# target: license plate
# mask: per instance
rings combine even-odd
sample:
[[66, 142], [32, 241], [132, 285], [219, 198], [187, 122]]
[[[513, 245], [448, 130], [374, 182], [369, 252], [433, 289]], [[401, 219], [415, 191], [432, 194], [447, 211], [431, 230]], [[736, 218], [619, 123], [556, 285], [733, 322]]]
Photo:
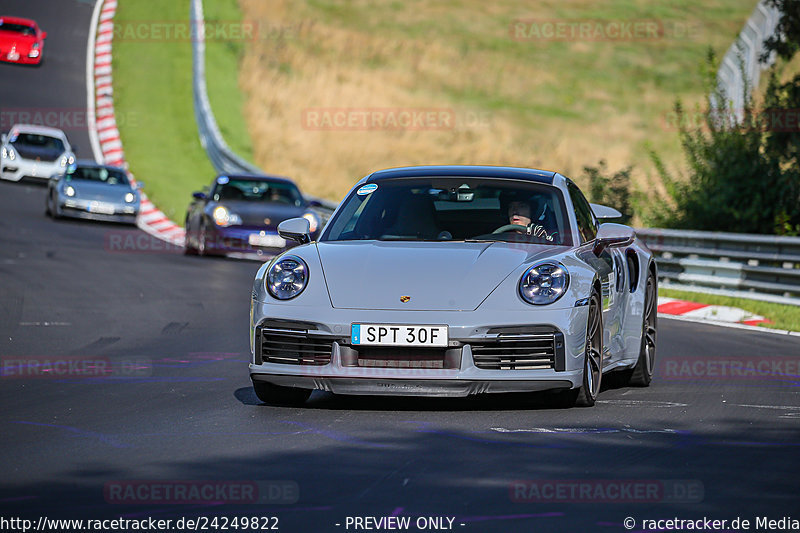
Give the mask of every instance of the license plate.
[[286, 241], [278, 235], [270, 234], [266, 235], [254, 234], [250, 234], [248, 238], [249, 244], [253, 246], [275, 248], [281, 248], [286, 245]]
[[408, 325], [386, 324], [352, 324], [351, 331], [351, 344], [356, 345], [401, 346], [432, 347], [448, 347], [448, 325]]
[[115, 209], [113, 205], [99, 202], [91, 202], [88, 206], [89, 212], [100, 214], [112, 215], [115, 213]]

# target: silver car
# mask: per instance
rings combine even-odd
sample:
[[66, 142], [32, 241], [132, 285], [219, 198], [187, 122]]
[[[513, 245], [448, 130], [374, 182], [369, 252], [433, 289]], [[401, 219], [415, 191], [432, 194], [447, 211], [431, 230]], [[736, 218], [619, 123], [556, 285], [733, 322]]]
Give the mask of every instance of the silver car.
[[55, 176], [49, 181], [45, 209], [47, 215], [55, 218], [68, 217], [90, 219], [103, 221], [136, 224], [141, 202], [139, 191], [141, 183], [134, 185], [129, 181], [126, 171], [122, 168], [80, 160], [77, 164], [69, 165], [65, 173]]
[[557, 404], [592, 406], [596, 401], [604, 372], [619, 371], [623, 382], [645, 387], [651, 380], [655, 361], [657, 278], [653, 255], [628, 226], [600, 221], [621, 216], [615, 209], [589, 204], [577, 186], [565, 176], [549, 171], [504, 167], [438, 166], [391, 169], [376, 172], [359, 181], [339, 206], [317, 242], [310, 242], [310, 227], [306, 219], [289, 219], [277, 228], [282, 237], [302, 243], [262, 266], [256, 274], [251, 301], [250, 338], [252, 354], [249, 369], [256, 395], [266, 403], [291, 404], [304, 403], [313, 389], [345, 394], [457, 396], [473, 394], [551, 390]]
[[7, 134], [3, 134], [0, 138], [0, 178], [12, 181], [19, 181], [23, 178], [41, 180], [48, 180], [54, 175], [63, 173], [67, 166], [75, 162], [74, 150], [63, 131], [59, 129], [41, 126], [18, 124], [12, 127]]

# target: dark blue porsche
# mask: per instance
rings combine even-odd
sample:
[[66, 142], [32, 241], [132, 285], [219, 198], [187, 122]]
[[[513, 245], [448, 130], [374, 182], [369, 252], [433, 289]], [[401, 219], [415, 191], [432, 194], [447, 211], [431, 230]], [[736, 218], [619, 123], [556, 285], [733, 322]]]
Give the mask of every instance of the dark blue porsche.
[[188, 207], [185, 223], [185, 253], [189, 255], [257, 255], [271, 256], [295, 245], [278, 236], [277, 225], [286, 219], [302, 217], [309, 221], [313, 239], [317, 236], [321, 228], [321, 219], [311, 208], [319, 204], [305, 199], [296, 185], [287, 178], [265, 175], [220, 175], [205, 192], [193, 192], [193, 201]]

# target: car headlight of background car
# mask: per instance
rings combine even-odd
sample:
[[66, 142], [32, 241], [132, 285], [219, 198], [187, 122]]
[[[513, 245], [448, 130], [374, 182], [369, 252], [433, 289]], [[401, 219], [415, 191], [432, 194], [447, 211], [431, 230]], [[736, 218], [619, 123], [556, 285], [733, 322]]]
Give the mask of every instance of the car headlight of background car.
[[126, 203], [132, 203], [134, 202], [136, 198], [134, 194], [135, 193], [129, 192], [125, 194], [124, 199]]
[[230, 213], [228, 209], [223, 206], [219, 206], [214, 209], [212, 214], [215, 224], [222, 227], [226, 227], [232, 225], [242, 225], [242, 220], [240, 216], [234, 213]]
[[310, 232], [312, 233], [316, 232], [316, 231], [319, 226], [319, 217], [313, 212], [309, 211], [302, 215], [302, 217], [309, 221], [310, 227]]
[[6, 158], [12, 161], [16, 158], [16, 155], [14, 150], [13, 147], [3, 147], [2, 150], [2, 158]]
[[268, 291], [274, 298], [281, 300], [287, 300], [298, 296], [305, 288], [307, 284], [309, 275], [307, 265], [303, 260], [296, 256], [289, 255], [283, 257], [270, 266], [265, 277], [265, 284]]
[[61, 159], [60, 161], [60, 165], [62, 168], [72, 164], [76, 161], [73, 155], [69, 154], [64, 154]]
[[562, 264], [555, 262], [543, 262], [527, 269], [520, 280], [519, 287], [520, 294], [525, 301], [534, 305], [544, 305], [552, 303], [559, 299], [565, 293], [569, 283], [569, 273]]
[[69, 197], [73, 197], [76, 196], [76, 191], [71, 185], [67, 185], [64, 189], [65, 194]]

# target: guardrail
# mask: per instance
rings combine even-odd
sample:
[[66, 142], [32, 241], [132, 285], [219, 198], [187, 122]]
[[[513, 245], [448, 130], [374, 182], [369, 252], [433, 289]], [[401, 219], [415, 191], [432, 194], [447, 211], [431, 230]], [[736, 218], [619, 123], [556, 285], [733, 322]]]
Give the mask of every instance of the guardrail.
[[[200, 141], [216, 171], [222, 174], [235, 174], [239, 173], [254, 174], [264, 174], [261, 169], [245, 160], [232, 151], [226, 143], [218, 127], [208, 98], [205, 73], [205, 26], [202, 0], [191, 0], [190, 15], [193, 40], [193, 96], [195, 115]], [[338, 204], [326, 200], [304, 195], [307, 199], [320, 204], [313, 208], [322, 218], [324, 225]]]
[[[769, 67], [774, 61], [774, 52], [765, 64], [760, 62], [760, 56], [765, 50], [763, 44], [766, 38], [773, 35], [781, 15], [780, 11], [761, 0], [752, 13], [736, 40], [727, 51], [720, 64], [717, 75], [717, 81], [730, 103], [730, 108], [740, 121], [743, 117], [744, 102], [749, 95], [745, 94], [745, 86], [754, 89], [758, 87], [761, 71]], [[743, 77], [746, 77], [747, 85], [745, 85]]]
[[637, 234], [654, 253], [663, 287], [717, 293], [746, 298], [796, 305], [800, 305], [800, 237], [773, 236], [746, 234], [658, 229], [636, 229]]

